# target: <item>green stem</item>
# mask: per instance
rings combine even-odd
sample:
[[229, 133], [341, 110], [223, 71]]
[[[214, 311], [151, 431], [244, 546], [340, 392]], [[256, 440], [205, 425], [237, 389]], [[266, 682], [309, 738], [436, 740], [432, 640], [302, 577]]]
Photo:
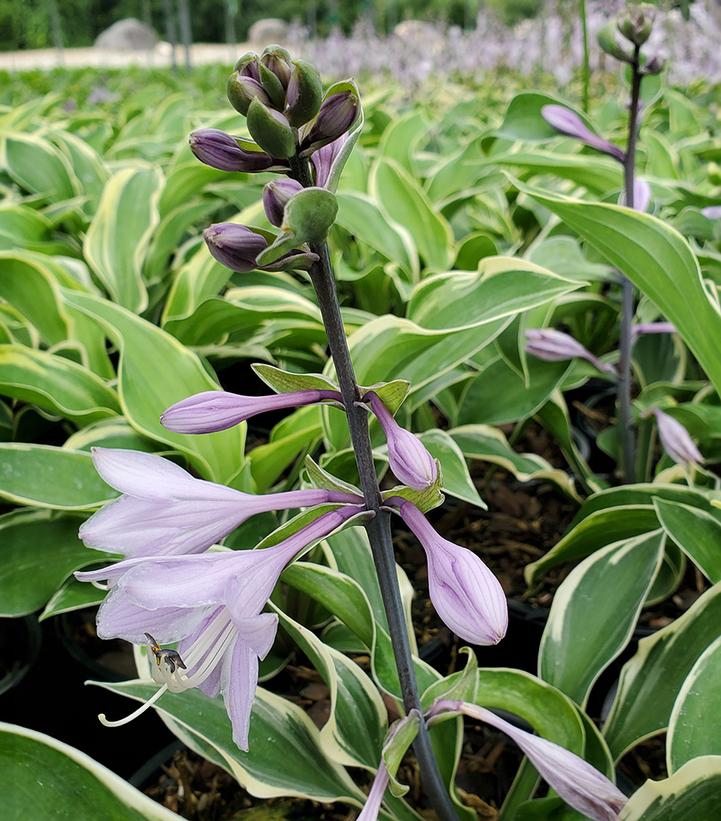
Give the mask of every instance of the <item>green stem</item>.
[[582, 106], [585, 113], [589, 113], [590, 91], [589, 93], [590, 81], [590, 62], [589, 39], [587, 20], [586, 5], [585, 0], [579, 0], [579, 8], [582, 36], [583, 52], [582, 75]]

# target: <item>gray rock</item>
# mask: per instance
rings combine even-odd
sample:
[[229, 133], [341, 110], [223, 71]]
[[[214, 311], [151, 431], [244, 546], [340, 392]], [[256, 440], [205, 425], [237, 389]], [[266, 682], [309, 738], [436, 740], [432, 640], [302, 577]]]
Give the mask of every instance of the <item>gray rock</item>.
[[263, 46], [276, 43], [281, 43], [287, 40], [289, 26], [284, 20], [277, 18], [266, 18], [257, 21], [249, 28], [248, 37], [249, 42], [256, 46]]
[[150, 27], [135, 18], [126, 18], [115, 23], [101, 33], [94, 42], [94, 48], [111, 49], [149, 50], [154, 48], [157, 41], [156, 32]]

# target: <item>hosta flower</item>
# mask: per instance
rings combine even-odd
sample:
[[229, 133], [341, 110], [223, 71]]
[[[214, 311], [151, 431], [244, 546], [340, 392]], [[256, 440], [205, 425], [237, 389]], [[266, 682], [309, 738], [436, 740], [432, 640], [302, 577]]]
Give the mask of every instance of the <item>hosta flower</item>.
[[265, 212], [268, 219], [271, 224], [278, 227], [282, 225], [285, 207], [288, 201], [297, 193], [302, 190], [303, 186], [295, 180], [287, 178], [278, 178], [267, 183], [263, 190], [262, 199]]
[[[641, 212], [646, 212], [651, 201], [651, 189], [648, 183], [640, 177], [635, 177], [633, 189], [634, 191], [633, 206], [634, 210]], [[621, 204], [626, 204], [626, 195], [624, 191], [619, 200]]]
[[234, 223], [211, 224], [203, 233], [203, 237], [212, 256], [219, 262], [231, 270], [242, 273], [257, 269], [269, 271], [294, 270], [306, 270], [319, 258], [314, 253], [295, 249], [269, 265], [259, 266], [256, 261], [259, 254], [269, 246], [265, 237], [245, 226]]
[[415, 489], [423, 489], [433, 484], [437, 477], [437, 465], [430, 453], [416, 436], [399, 425], [380, 398], [373, 392], [363, 398], [368, 403], [382, 427], [387, 440], [388, 460], [394, 475], [404, 484]]
[[315, 171], [315, 184], [320, 187], [326, 187], [328, 183], [335, 161], [348, 138], [348, 133], [344, 133], [334, 141], [324, 146], [312, 154], [311, 158]]
[[309, 126], [303, 138], [301, 147], [304, 154], [310, 154], [328, 144], [333, 142], [347, 132], [356, 119], [360, 103], [358, 97], [350, 89], [328, 96], [322, 103], [315, 119]]
[[[302, 550], [330, 534], [350, 518], [363, 510], [361, 506], [348, 506], [326, 513], [274, 547], [258, 550], [233, 551], [191, 556], [167, 556], [126, 560], [99, 570], [75, 573], [78, 580], [92, 582], [107, 580], [111, 590], [97, 614], [97, 634], [102, 639], [121, 638], [135, 644], [148, 644], [153, 655], [151, 666], [153, 679], [162, 686], [150, 700], [124, 719], [112, 722], [102, 719], [109, 727], [125, 724], [147, 709], [167, 691], [180, 692], [197, 686], [210, 698], [222, 693], [233, 728], [233, 739], [241, 749], [247, 750], [250, 715], [258, 676], [258, 663], [271, 649], [277, 630], [277, 616], [262, 612], [284, 568]], [[177, 649], [164, 649], [161, 645], [177, 643]]]
[[274, 494], [252, 495], [211, 482], [195, 478], [177, 464], [159, 456], [136, 451], [94, 448], [92, 452], [95, 466], [102, 478], [123, 495], [105, 506], [82, 525], [79, 535], [86, 545], [101, 550], [120, 553], [128, 557], [153, 556], [202, 552], [220, 540], [253, 515], [262, 512], [302, 507], [325, 503], [361, 502], [360, 497], [321, 489], [300, 490]]
[[634, 338], [642, 335], [655, 334], [672, 334], [677, 332], [676, 326], [669, 322], [651, 322], [649, 323], [638, 323], [632, 327], [632, 334]]
[[578, 139], [587, 145], [603, 153], [608, 154], [621, 162], [625, 160], [625, 154], [620, 148], [600, 137], [589, 129], [580, 117], [574, 112], [563, 106], [550, 104], [542, 107], [541, 114], [545, 121], [562, 134]]
[[678, 421], [668, 414], [656, 407], [652, 409], [656, 418], [659, 436], [662, 446], [671, 459], [678, 464], [684, 466], [697, 465], [703, 462], [703, 457], [684, 426]]
[[721, 219], [721, 205], [714, 206], [710, 206], [706, 207], [701, 210], [702, 215], [711, 220]]
[[518, 728], [486, 709], [471, 703], [455, 701], [439, 701], [434, 704], [428, 714], [429, 719], [447, 713], [461, 713], [490, 725], [505, 733], [517, 744], [547, 782], [565, 802], [585, 816], [596, 821], [615, 821], [628, 799], [610, 780], [586, 761], [557, 744]]
[[218, 390], [202, 392], [191, 396], [169, 407], [161, 416], [160, 421], [168, 429], [176, 432], [189, 434], [210, 433], [227, 429], [258, 414], [288, 408], [294, 408], [329, 400], [338, 402], [342, 402], [340, 393], [330, 390], [308, 390], [261, 396], [246, 396]]
[[549, 328], [542, 329], [529, 329], [525, 331], [526, 341], [525, 351], [542, 360], [551, 362], [568, 360], [574, 358], [578, 358], [586, 360], [600, 371], [614, 375], [616, 372], [612, 365], [601, 361], [572, 336], [557, 330]]
[[498, 643], [506, 633], [508, 622], [508, 611], [506, 597], [498, 580], [475, 553], [443, 538], [437, 533], [417, 507], [409, 502], [396, 498], [389, 500], [398, 510], [405, 522], [424, 548], [428, 563], [429, 590], [431, 601], [443, 622], [459, 637], [476, 645], [493, 645]]
[[356, 821], [375, 821], [378, 819], [383, 799], [390, 780], [387, 767], [382, 760], [373, 781], [365, 803], [361, 812], [357, 817]]
[[222, 171], [253, 172], [267, 171], [278, 166], [278, 162], [261, 150], [252, 151], [242, 147], [237, 139], [219, 129], [203, 128], [191, 133], [189, 137], [189, 145], [195, 157], [205, 164]]

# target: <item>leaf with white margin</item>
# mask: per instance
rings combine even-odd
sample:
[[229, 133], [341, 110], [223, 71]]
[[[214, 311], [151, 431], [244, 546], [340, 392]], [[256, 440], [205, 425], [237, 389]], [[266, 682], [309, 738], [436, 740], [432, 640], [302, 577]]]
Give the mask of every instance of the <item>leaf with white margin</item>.
[[623, 649], [631, 638], [638, 616], [660, 566], [666, 536], [660, 529], [651, 533], [611, 544], [586, 559], [571, 572], [556, 592], [539, 648], [539, 675], [579, 703], [584, 704], [594, 683], [605, 668]]
[[696, 758], [688, 762], [669, 778], [659, 781], [648, 780], [632, 797], [619, 816], [619, 821], [709, 821], [718, 817], [719, 799], [721, 792], [721, 756], [711, 755]]
[[603, 730], [606, 740], [615, 759], [619, 758], [635, 744], [666, 729], [678, 694], [695, 663], [711, 642], [721, 634], [721, 583], [706, 592], [680, 617], [651, 636], [640, 640], [637, 652], [624, 666], [621, 672], [619, 686]]
[[180, 817], [145, 795], [114, 773], [84, 753], [58, 740], [37, 731], [2, 722], [0, 726], [0, 790], [2, 794], [2, 814], [4, 821], [21, 821], [67, 817], [77, 821], [171, 821]]
[[690, 760], [705, 755], [721, 755], [721, 734], [719, 734], [717, 722], [711, 718], [720, 715], [721, 705], [721, 692], [718, 685], [721, 680], [721, 636], [711, 644], [697, 660], [679, 691], [669, 722], [667, 745], [667, 765], [669, 773], [674, 773]]

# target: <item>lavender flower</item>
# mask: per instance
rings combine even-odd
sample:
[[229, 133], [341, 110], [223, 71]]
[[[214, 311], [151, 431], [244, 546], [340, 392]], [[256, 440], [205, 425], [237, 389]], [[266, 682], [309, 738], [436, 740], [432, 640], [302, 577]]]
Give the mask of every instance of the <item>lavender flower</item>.
[[173, 462], [158, 456], [137, 451], [96, 448], [92, 451], [94, 465], [103, 479], [123, 495], [102, 508], [81, 526], [79, 536], [88, 546], [101, 550], [121, 553], [127, 558], [198, 553], [216, 543], [249, 518], [261, 512], [296, 508], [325, 503], [358, 503], [360, 498], [352, 495], [319, 489], [303, 490], [255, 496], [214, 483], [195, 478]]
[[336, 140], [347, 132], [357, 117], [359, 105], [358, 97], [352, 91], [343, 91], [331, 95], [324, 100], [315, 119], [311, 124], [303, 138], [301, 147], [303, 155], [308, 155], [322, 147]]
[[[644, 213], [648, 210], [649, 205], [651, 201], [651, 190], [649, 184], [641, 178], [637, 177], [634, 182], [634, 202], [633, 206], [634, 210]], [[625, 192], [619, 197], [620, 204], [626, 204], [626, 197]]]
[[297, 193], [302, 190], [303, 186], [295, 180], [287, 178], [279, 178], [271, 181], [264, 186], [262, 197], [263, 204], [266, 215], [271, 224], [278, 227], [282, 226], [285, 207], [288, 201]]
[[678, 464], [684, 466], [697, 465], [703, 462], [703, 457], [684, 426], [668, 414], [655, 407], [652, 410], [656, 418], [659, 436], [662, 446], [670, 458]]
[[356, 821], [377, 821], [380, 812], [383, 799], [390, 780], [388, 770], [385, 763], [382, 760], [374, 778], [364, 806]]
[[[250, 716], [258, 675], [258, 663], [271, 649], [277, 630], [277, 615], [262, 612], [285, 566], [302, 550], [333, 532], [363, 508], [350, 506], [326, 513], [276, 546], [260, 550], [232, 551], [199, 556], [159, 557], [126, 560], [99, 570], [75, 573], [78, 580], [93, 582], [107, 579], [112, 589], [97, 614], [97, 633], [102, 639], [121, 638], [136, 644], [149, 644], [155, 660], [150, 669], [154, 679], [161, 687], [152, 698], [124, 719], [111, 722], [100, 716], [106, 726], [119, 726], [129, 722], [150, 707], [167, 691], [180, 692], [197, 686], [210, 698], [222, 693], [233, 728], [234, 742], [247, 752]], [[178, 650], [163, 650], [161, 645], [177, 642]]]
[[215, 432], [227, 429], [258, 414], [281, 409], [299, 407], [327, 400], [341, 402], [341, 397], [338, 392], [330, 390], [307, 390], [262, 396], [245, 396], [223, 391], [206, 391], [191, 396], [169, 407], [161, 416], [160, 421], [168, 429], [179, 433], [194, 434]]
[[613, 366], [603, 362], [590, 352], [583, 345], [570, 335], [554, 329], [547, 328], [543, 329], [528, 329], [525, 333], [527, 343], [525, 347], [526, 352], [540, 359], [550, 362], [563, 361], [575, 358], [585, 359], [600, 371], [614, 375], [616, 372]]
[[364, 399], [370, 406], [384, 431], [387, 440], [388, 460], [393, 473], [402, 482], [413, 489], [423, 489], [432, 485], [437, 480], [437, 467], [434, 459], [419, 439], [409, 431], [403, 428], [397, 423], [380, 398], [375, 393], [369, 393]]
[[348, 133], [346, 132], [333, 142], [329, 143], [313, 153], [311, 158], [315, 171], [315, 181], [317, 186], [322, 187], [327, 187], [335, 162], [340, 152], [348, 138]]
[[714, 220], [721, 219], [721, 204], [716, 206], [709, 206], [702, 209], [701, 212], [703, 216], [710, 220]]
[[430, 598], [441, 619], [459, 637], [477, 645], [493, 645], [498, 643], [506, 633], [508, 622], [508, 613], [506, 597], [498, 580], [475, 553], [441, 537], [433, 528], [417, 507], [411, 503], [400, 499], [393, 499], [389, 502], [396, 506], [405, 522], [423, 546], [427, 556]]
[[203, 232], [203, 237], [212, 256], [223, 265], [236, 272], [247, 272], [253, 270], [277, 271], [288, 270], [305, 270], [311, 267], [318, 259], [317, 255], [308, 251], [296, 249], [267, 265], [258, 265], [257, 260], [258, 255], [269, 246], [265, 237], [245, 226], [234, 223], [221, 223], [212, 225]]
[[613, 144], [603, 139], [590, 130], [579, 116], [568, 108], [558, 105], [544, 105], [541, 110], [542, 117], [554, 128], [562, 134], [576, 138], [590, 147], [607, 154], [622, 162], [626, 159], [624, 152]]
[[641, 323], [637, 324], [632, 327], [632, 334], [634, 338], [642, 335], [651, 334], [669, 334], [678, 333], [676, 328], [671, 322], [653, 322], [649, 323]]
[[437, 701], [428, 713], [430, 719], [436, 718], [445, 713], [461, 713], [495, 727], [508, 735], [517, 744], [547, 782], [566, 803], [587, 817], [599, 821], [616, 821], [628, 800], [612, 782], [587, 762], [559, 745], [518, 728], [486, 709], [471, 703], [456, 701]]
[[252, 151], [242, 147], [238, 140], [230, 135], [220, 130], [211, 128], [205, 128], [192, 132], [189, 136], [189, 144], [192, 152], [202, 163], [223, 171], [248, 172], [249, 173], [288, 168], [283, 163], [272, 158], [261, 150]]

